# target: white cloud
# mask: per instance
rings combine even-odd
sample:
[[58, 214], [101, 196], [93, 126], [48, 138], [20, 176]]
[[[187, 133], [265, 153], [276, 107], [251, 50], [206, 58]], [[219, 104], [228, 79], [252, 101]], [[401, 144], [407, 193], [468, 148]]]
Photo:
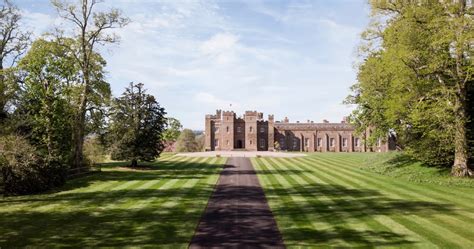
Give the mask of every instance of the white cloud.
[[[226, 6], [229, 2], [215, 2], [211, 0], [152, 0], [143, 1], [139, 4], [130, 0], [106, 1], [106, 4], [122, 9], [132, 21], [126, 28], [114, 30], [121, 36], [120, 44], [107, 47], [103, 54], [108, 62], [109, 79], [115, 94], [120, 94], [129, 81], [143, 82], [150, 93], [154, 93], [170, 115], [179, 118], [186, 128], [202, 129], [204, 125], [204, 115], [218, 109], [232, 109], [240, 114], [248, 109], [274, 113], [278, 120], [286, 116], [303, 121], [307, 119], [320, 120], [326, 118], [336, 122], [351, 111], [340, 103], [348, 93], [348, 87], [356, 80], [351, 64], [351, 54], [359, 29], [351, 24], [347, 25], [334, 17], [319, 13], [313, 2], [306, 3], [248, 1], [247, 6], [237, 9]], [[35, 32], [42, 33], [59, 21], [56, 16], [28, 9], [24, 16], [28, 16], [27, 21], [30, 25], [38, 24]], [[275, 22], [262, 22], [255, 16], [259, 13]]]

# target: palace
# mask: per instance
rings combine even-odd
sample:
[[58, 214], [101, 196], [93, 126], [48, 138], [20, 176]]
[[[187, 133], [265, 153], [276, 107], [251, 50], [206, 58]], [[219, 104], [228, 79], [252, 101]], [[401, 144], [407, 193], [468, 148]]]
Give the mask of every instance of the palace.
[[309, 120], [305, 123], [290, 123], [288, 117], [281, 121], [275, 121], [273, 115], [268, 115], [268, 120], [263, 120], [263, 113], [255, 111], [246, 111], [243, 117], [237, 117], [233, 111], [225, 111], [217, 110], [215, 115], [206, 115], [205, 122], [205, 150], [210, 151], [223, 151], [236, 150], [259, 151], [272, 151], [276, 150], [310, 152], [365, 152], [369, 151], [384, 152], [395, 149], [395, 140], [389, 137], [386, 139], [379, 139], [376, 145], [369, 147], [364, 143], [365, 139], [369, 134], [370, 130], [359, 136], [354, 135], [354, 127], [344, 120], [339, 123], [330, 123], [325, 120], [321, 123], [315, 123]]

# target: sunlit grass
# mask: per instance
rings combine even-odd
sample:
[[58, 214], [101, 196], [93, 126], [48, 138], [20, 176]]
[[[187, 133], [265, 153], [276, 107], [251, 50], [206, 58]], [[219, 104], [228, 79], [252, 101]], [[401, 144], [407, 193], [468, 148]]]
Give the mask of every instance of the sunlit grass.
[[429, 183], [418, 183], [382, 175], [359, 169], [367, 160], [367, 154], [347, 153], [319, 153], [300, 158], [255, 158], [253, 162], [287, 246], [292, 247], [302, 246], [307, 247], [375, 247], [386, 246], [390, 247], [459, 248], [474, 248], [474, 188], [450, 187]]
[[165, 154], [158, 162], [146, 164], [151, 168], [146, 170], [131, 170], [121, 167], [127, 163], [113, 162], [102, 167], [102, 172], [69, 181], [64, 187], [55, 193], [29, 196], [0, 198], [0, 248], [6, 248], [30, 246], [46, 248], [67, 246], [78, 247], [119, 247], [128, 246], [145, 247], [168, 246], [174, 248], [185, 248], [189, 243], [209, 197], [217, 180], [222, 165], [226, 159], [214, 158], [192, 158], [176, 157], [171, 154]]

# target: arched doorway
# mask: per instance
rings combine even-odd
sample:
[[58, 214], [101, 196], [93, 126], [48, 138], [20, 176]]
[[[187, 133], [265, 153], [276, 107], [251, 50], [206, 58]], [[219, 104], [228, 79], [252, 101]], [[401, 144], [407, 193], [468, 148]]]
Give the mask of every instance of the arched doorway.
[[243, 144], [242, 140], [237, 140], [237, 149], [242, 149], [243, 148]]

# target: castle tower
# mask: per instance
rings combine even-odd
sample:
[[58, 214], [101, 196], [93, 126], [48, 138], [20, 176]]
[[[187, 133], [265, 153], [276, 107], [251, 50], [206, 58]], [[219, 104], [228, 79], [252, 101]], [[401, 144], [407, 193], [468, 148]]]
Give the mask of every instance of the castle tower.
[[257, 125], [258, 115], [257, 111], [246, 111], [245, 114], [244, 118], [245, 122], [245, 146], [246, 150], [252, 151], [256, 151], [257, 149], [257, 142], [258, 144], [257, 137]]
[[234, 148], [234, 131], [235, 113], [232, 111], [224, 111], [222, 114], [222, 119], [220, 133], [221, 146], [221, 150], [233, 150]]
[[274, 131], [274, 115], [268, 115], [268, 140], [267, 138], [268, 144], [268, 150], [270, 151], [274, 151], [274, 140], [275, 136]]

